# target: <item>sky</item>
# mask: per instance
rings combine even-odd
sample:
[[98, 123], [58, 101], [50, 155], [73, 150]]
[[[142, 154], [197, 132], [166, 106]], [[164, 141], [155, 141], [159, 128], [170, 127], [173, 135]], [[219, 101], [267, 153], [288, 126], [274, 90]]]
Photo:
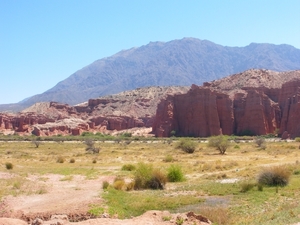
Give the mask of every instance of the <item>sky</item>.
[[213, 42], [225, 46], [235, 46], [242, 47], [254, 43], [288, 44], [300, 49], [300, 0], [151, 0], [0, 0], [0, 104], [15, 103], [33, 95], [43, 93], [71, 75], [78, 70], [99, 59], [110, 56], [122, 50], [145, 45], [151, 42], [160, 41], [165, 42], [186, 37], [192, 37]]

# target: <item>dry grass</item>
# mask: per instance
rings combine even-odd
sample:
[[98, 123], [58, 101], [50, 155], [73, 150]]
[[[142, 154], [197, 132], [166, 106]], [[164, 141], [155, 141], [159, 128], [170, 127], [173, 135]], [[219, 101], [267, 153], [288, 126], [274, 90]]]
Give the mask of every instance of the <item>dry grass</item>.
[[[273, 215], [279, 218], [286, 218], [289, 223], [297, 222], [297, 218], [300, 213], [300, 208], [286, 206], [296, 204], [300, 198], [299, 178], [300, 164], [298, 160], [299, 151], [297, 142], [268, 142], [266, 150], [262, 150], [256, 147], [254, 143], [238, 143], [236, 149], [234, 144], [227, 150], [225, 155], [220, 155], [218, 151], [207, 147], [207, 143], [196, 143], [196, 151], [191, 155], [175, 148], [176, 140], [169, 144], [162, 141], [155, 141], [147, 143], [133, 141], [127, 146], [116, 143], [95, 143], [95, 147], [102, 149], [97, 156], [96, 163], [92, 163], [96, 156], [85, 152], [86, 145], [82, 142], [45, 142], [37, 148], [30, 142], [0, 142], [0, 173], [11, 175], [4, 179], [0, 178], [0, 198], [10, 194], [16, 195], [27, 194], [25, 190], [30, 190], [30, 185], [27, 179], [28, 174], [42, 175], [49, 173], [65, 175], [65, 180], [72, 179], [72, 175], [84, 175], [88, 180], [103, 175], [109, 175], [133, 178], [133, 171], [122, 170], [122, 165], [130, 165], [137, 166], [139, 162], [150, 163], [156, 168], [167, 171], [168, 167], [174, 163], [180, 165], [187, 180], [181, 183], [166, 183], [165, 193], [181, 191], [188, 193], [195, 191], [198, 196], [207, 195], [211, 196], [218, 195], [238, 195], [237, 199], [234, 198], [232, 202], [227, 204], [225, 208], [207, 208], [202, 212], [218, 224], [225, 224], [229, 216], [231, 221], [238, 221], [230, 224], [255, 224], [264, 222], [264, 214], [260, 212], [266, 208], [267, 203], [276, 205], [268, 209], [269, 220]], [[293, 171], [289, 185], [283, 189], [279, 189], [279, 196], [274, 197], [275, 190], [266, 187], [260, 192], [253, 188], [243, 193], [240, 192], [241, 188], [238, 184], [216, 184], [214, 180], [236, 178], [243, 180], [255, 180], [263, 166], [272, 167], [286, 164]], [[123, 186], [122, 180], [112, 185], [119, 190], [132, 189], [132, 187]], [[37, 187], [31, 192], [43, 194], [47, 191], [46, 187]], [[58, 157], [62, 157], [67, 162], [73, 161], [77, 163], [56, 163]], [[13, 164], [13, 170], [6, 170], [5, 161]], [[260, 196], [264, 201], [251, 199], [255, 195]], [[296, 219], [288, 217], [289, 211], [296, 215]], [[240, 216], [247, 218], [245, 222], [239, 221]], [[252, 212], [248, 212], [246, 204]], [[276, 212], [282, 208], [281, 214]], [[277, 224], [273, 222], [264, 224]], [[165, 160], [169, 157], [173, 160]], [[283, 201], [288, 198], [288, 202]], [[255, 217], [260, 217], [261, 221]], [[208, 183], [212, 182], [211, 187]]]

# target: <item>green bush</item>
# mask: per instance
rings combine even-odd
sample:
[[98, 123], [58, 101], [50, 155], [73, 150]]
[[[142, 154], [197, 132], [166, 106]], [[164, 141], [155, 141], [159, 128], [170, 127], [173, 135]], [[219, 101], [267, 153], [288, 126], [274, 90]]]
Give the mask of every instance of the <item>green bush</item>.
[[5, 165], [7, 170], [9, 170], [13, 169], [13, 164], [9, 162], [6, 162]]
[[194, 153], [195, 150], [197, 145], [195, 142], [189, 139], [185, 138], [186, 139], [181, 139], [177, 145], [176, 148], [183, 150], [185, 152], [190, 153]]
[[167, 180], [167, 177], [159, 170], [155, 169], [154, 170], [152, 165], [141, 163], [139, 163], [135, 171], [134, 176], [134, 189], [138, 190], [141, 189], [163, 189]]
[[220, 136], [213, 136], [208, 139], [208, 146], [211, 147], [215, 147], [222, 155], [225, 154], [225, 153], [227, 149], [230, 145], [228, 136], [222, 135], [218, 135]]
[[168, 168], [167, 173], [167, 175], [168, 181], [173, 182], [180, 182], [184, 180], [184, 177], [181, 167], [177, 165], [172, 165]]
[[124, 178], [116, 177], [114, 181], [113, 186], [116, 190], [125, 190], [126, 188], [126, 184]]
[[107, 181], [103, 181], [102, 186], [102, 187], [105, 191], [109, 186], [109, 182]]
[[134, 179], [135, 185], [134, 189], [145, 189], [147, 186], [147, 182], [151, 179], [152, 175], [153, 169], [152, 165], [150, 165], [143, 163], [139, 163], [137, 166], [137, 167], [134, 174]]
[[278, 167], [273, 167], [266, 169], [258, 175], [258, 183], [262, 185], [271, 186], [284, 186], [288, 185], [290, 176], [290, 172], [286, 167], [282, 166], [276, 166]]
[[300, 142], [300, 137], [296, 137], [295, 140], [296, 142]]
[[121, 170], [126, 171], [133, 171], [137, 168], [133, 165], [131, 164], [126, 164], [122, 166]]
[[248, 181], [240, 183], [241, 191], [243, 193], [250, 191], [252, 188], [253, 190], [253, 188], [256, 184], [253, 182], [246, 182]]

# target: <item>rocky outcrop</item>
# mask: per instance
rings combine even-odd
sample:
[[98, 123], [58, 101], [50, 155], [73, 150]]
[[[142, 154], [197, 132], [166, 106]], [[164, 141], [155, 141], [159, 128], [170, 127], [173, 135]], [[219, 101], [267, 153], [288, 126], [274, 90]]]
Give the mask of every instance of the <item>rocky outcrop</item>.
[[202, 87], [193, 85], [187, 93], [170, 96], [162, 100], [158, 106], [155, 120], [153, 124], [153, 133], [159, 137], [166, 137], [175, 131], [177, 135], [182, 136], [204, 137], [221, 134], [232, 135], [230, 134], [241, 135], [245, 134], [259, 135], [272, 134], [276, 133], [283, 134], [286, 130], [292, 138], [300, 135], [300, 71], [294, 71], [281, 73], [265, 70], [250, 70], [243, 73], [233, 75], [220, 80], [204, 84]]
[[0, 132], [4, 133], [9, 131], [21, 134], [33, 134], [37, 136], [66, 135], [80, 135], [83, 131], [96, 132], [118, 131], [138, 127], [151, 127], [153, 122], [158, 102], [161, 98], [173, 93], [185, 93], [189, 87], [182, 87], [174, 86], [172, 87], [154, 87], [140, 88], [132, 91], [128, 91], [115, 95], [108, 96], [96, 99], [91, 99], [84, 103], [75, 106], [54, 102], [37, 103], [18, 114], [0, 114]]

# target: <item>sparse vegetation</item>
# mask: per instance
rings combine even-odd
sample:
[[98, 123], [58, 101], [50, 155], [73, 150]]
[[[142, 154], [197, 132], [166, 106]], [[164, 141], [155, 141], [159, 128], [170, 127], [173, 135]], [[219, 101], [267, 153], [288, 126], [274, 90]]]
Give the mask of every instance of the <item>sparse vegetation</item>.
[[[266, 151], [259, 151], [254, 143], [249, 141], [248, 137], [237, 137], [242, 139], [238, 144], [239, 148], [232, 148], [224, 157], [220, 157], [213, 152], [202, 139], [197, 143], [197, 148], [202, 150], [189, 155], [183, 152], [174, 150], [174, 146], [162, 143], [167, 139], [148, 139], [152, 141], [134, 141], [127, 147], [109, 142], [101, 143], [102, 148], [101, 155], [84, 154], [86, 145], [75, 142], [45, 142], [33, 151], [31, 140], [26, 142], [1, 142], [0, 149], [0, 156], [2, 163], [2, 171], [8, 176], [4, 179], [0, 179], [0, 198], [10, 195], [15, 196], [45, 193], [48, 189], [44, 186], [33, 187], [32, 183], [26, 177], [31, 174], [41, 177], [39, 181], [43, 181], [45, 174], [59, 174], [62, 185], [68, 184], [73, 176], [72, 182], [76, 181], [79, 175], [84, 176], [86, 180], [98, 179], [103, 176], [111, 177], [106, 182], [101, 181], [93, 188], [106, 190], [101, 192], [104, 200], [101, 204], [91, 205], [90, 213], [116, 215], [120, 218], [128, 218], [139, 215], [148, 210], [167, 210], [173, 212], [183, 212], [183, 210], [191, 210], [208, 218], [216, 224], [246, 224], [250, 225], [259, 224], [275, 225], [284, 223], [293, 224], [299, 222], [300, 207], [298, 203], [300, 182], [299, 178], [300, 164], [298, 159], [299, 151], [297, 142], [269, 142]], [[258, 178], [260, 174], [274, 167], [283, 167], [288, 174], [288, 184], [283, 188], [275, 182], [280, 194], [275, 194], [273, 186], [258, 184]], [[181, 182], [165, 183], [164, 179], [168, 176], [168, 170], [174, 163], [166, 163], [167, 156], [171, 156], [176, 163], [184, 172], [185, 179]], [[145, 171], [139, 173], [143, 179], [147, 176], [150, 167], [149, 177], [146, 188], [137, 188], [135, 176], [140, 163], [135, 163], [138, 161], [144, 164]], [[121, 182], [115, 185], [119, 190], [114, 189], [112, 177], [124, 178], [125, 185]], [[56, 163], [57, 157], [62, 157], [68, 161], [73, 158], [77, 163]], [[13, 170], [6, 170], [6, 160], [14, 165]], [[136, 170], [121, 170], [128, 165], [136, 166]], [[165, 189], [150, 190], [150, 185], [160, 189], [160, 183]], [[225, 183], [236, 178], [241, 179], [235, 183]], [[97, 158], [98, 165], [90, 163]], [[206, 203], [202, 204], [203, 199], [205, 195]], [[266, 167], [260, 171], [261, 165]], [[283, 162], [286, 166], [280, 166]]]
[[126, 171], [133, 171], [137, 168], [132, 164], [126, 164], [122, 166], [121, 170]]
[[263, 171], [259, 174], [258, 179], [258, 183], [262, 185], [271, 186], [283, 186], [281, 187], [288, 185], [290, 177], [290, 171], [284, 166], [277, 166], [275, 167], [274, 167], [263, 169]]
[[173, 182], [180, 182], [184, 180], [184, 176], [182, 170], [182, 168], [178, 165], [171, 165], [168, 169], [167, 175], [168, 181]]
[[13, 164], [11, 162], [7, 162], [6, 161], [5, 166], [7, 170], [12, 170], [13, 168]]
[[225, 154], [225, 153], [227, 149], [230, 145], [229, 141], [228, 136], [222, 135], [218, 135], [220, 136], [213, 136], [208, 139], [208, 145], [209, 147], [213, 147], [217, 149], [220, 153], [221, 155]]
[[95, 146], [95, 142], [91, 139], [87, 139], [83, 142], [87, 145], [86, 149], [87, 153], [93, 153], [91, 154], [99, 153], [100, 149], [101, 148], [96, 148]]
[[163, 189], [166, 183], [167, 179], [166, 175], [161, 172], [160, 170], [156, 169], [154, 169], [152, 165], [141, 163], [139, 163], [136, 169], [134, 176], [134, 184], [135, 184], [134, 188], [138, 190], [141, 189]]
[[257, 137], [256, 139], [255, 137], [255, 142], [257, 146], [258, 147], [265, 150], [266, 148], [266, 142], [265, 138], [261, 137]]
[[58, 163], [64, 163], [65, 159], [61, 156], [59, 156], [56, 161]]
[[195, 142], [187, 138], [182, 138], [177, 145], [176, 148], [181, 149], [183, 151], [187, 153], [194, 153], [195, 150], [197, 145]]

